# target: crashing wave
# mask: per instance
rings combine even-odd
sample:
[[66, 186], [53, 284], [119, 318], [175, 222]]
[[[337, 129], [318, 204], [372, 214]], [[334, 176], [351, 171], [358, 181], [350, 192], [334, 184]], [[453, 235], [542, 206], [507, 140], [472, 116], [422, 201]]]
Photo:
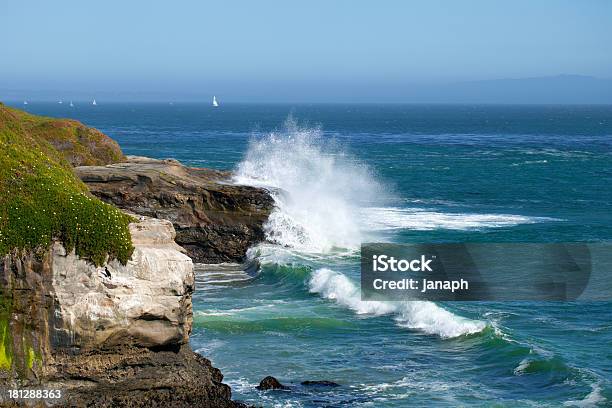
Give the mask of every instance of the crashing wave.
[[337, 248], [358, 248], [363, 238], [363, 230], [360, 224], [359, 209], [369, 202], [381, 200], [383, 190], [366, 166], [360, 164], [324, 141], [320, 128], [300, 128], [293, 119], [289, 117], [282, 132], [274, 132], [262, 139], [252, 142], [245, 159], [238, 167], [233, 181], [242, 184], [269, 187], [277, 208], [270, 216], [265, 228], [268, 240], [306, 252], [327, 252]]
[[347, 277], [341, 273], [325, 268], [321, 268], [314, 272], [309, 281], [310, 292], [319, 294], [323, 298], [333, 300], [341, 306], [351, 309], [356, 313], [377, 316], [393, 314], [398, 326], [420, 330], [428, 334], [434, 334], [444, 338], [451, 338], [481, 332], [487, 325], [483, 322], [469, 319], [455, 315], [431, 302], [422, 301], [400, 302], [361, 301], [359, 288]]

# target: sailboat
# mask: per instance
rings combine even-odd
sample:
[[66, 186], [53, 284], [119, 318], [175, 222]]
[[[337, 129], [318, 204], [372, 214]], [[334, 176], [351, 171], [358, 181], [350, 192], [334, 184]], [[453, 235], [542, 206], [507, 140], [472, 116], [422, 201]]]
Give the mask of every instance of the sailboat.
[[97, 105], [95, 98], [94, 98], [92, 102], [92, 105], [95, 106]]
[[217, 102], [216, 96], [213, 96], [212, 105], [214, 107], [218, 107], [219, 105], [218, 100]]
[[69, 104], [70, 107], [74, 107], [73, 103], [71, 100]]

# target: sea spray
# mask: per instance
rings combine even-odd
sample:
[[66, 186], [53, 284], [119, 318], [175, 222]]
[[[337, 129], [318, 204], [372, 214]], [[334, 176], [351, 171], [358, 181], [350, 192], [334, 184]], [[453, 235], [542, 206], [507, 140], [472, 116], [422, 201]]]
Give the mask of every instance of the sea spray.
[[337, 248], [357, 249], [364, 238], [364, 230], [360, 224], [359, 210], [365, 205], [375, 203], [382, 205], [384, 201], [382, 187], [373, 176], [369, 168], [352, 158], [324, 137], [319, 128], [300, 127], [290, 116], [281, 131], [271, 133], [261, 139], [252, 141], [246, 157], [239, 165], [235, 175], [235, 183], [266, 187], [270, 189], [276, 204], [276, 209], [270, 216], [265, 228], [268, 240], [306, 252], [325, 253]]
[[558, 220], [552, 218], [502, 214], [449, 213], [417, 208], [402, 208], [389, 205], [397, 201], [390, 187], [379, 182], [369, 167], [348, 154], [324, 135], [320, 128], [300, 126], [291, 116], [285, 122], [282, 129], [252, 140], [246, 155], [235, 171], [234, 183], [268, 188], [275, 201], [275, 208], [265, 226], [266, 238], [271, 242], [307, 253], [323, 254], [340, 249], [351, 251], [358, 249], [361, 242], [383, 240], [382, 231], [409, 229], [416, 230], [432, 230], [436, 229], [469, 230], [504, 227]]

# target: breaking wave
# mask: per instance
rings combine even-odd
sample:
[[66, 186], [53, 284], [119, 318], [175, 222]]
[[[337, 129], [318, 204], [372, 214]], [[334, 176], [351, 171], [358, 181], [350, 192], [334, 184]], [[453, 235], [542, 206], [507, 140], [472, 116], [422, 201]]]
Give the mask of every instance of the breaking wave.
[[275, 201], [275, 209], [270, 216], [265, 228], [267, 239], [277, 244], [310, 253], [326, 253], [338, 249], [357, 249], [362, 241], [375, 240], [377, 231], [406, 229], [423, 230], [443, 229], [466, 230], [507, 227], [555, 220], [550, 218], [503, 214], [451, 213], [415, 208], [399, 208], [388, 205], [395, 200], [387, 187], [378, 182], [369, 168], [334, 145], [332, 141], [326, 139], [319, 128], [300, 127], [290, 116], [282, 129], [252, 142], [245, 158], [238, 166], [234, 178], [235, 183], [269, 188]]
[[383, 190], [366, 166], [351, 158], [328, 141], [324, 141], [321, 129], [301, 127], [290, 117], [281, 132], [273, 132], [263, 139], [252, 142], [245, 159], [238, 167], [235, 177], [235, 183], [266, 187], [271, 190], [276, 206], [265, 227], [267, 237], [270, 241], [307, 252], [327, 252], [335, 248], [357, 248], [362, 241], [364, 232], [360, 225], [359, 209], [371, 202], [382, 202]]
[[234, 176], [234, 183], [268, 188], [275, 201], [275, 208], [264, 227], [268, 241], [276, 245], [264, 244], [250, 251], [250, 256], [257, 256], [263, 263], [289, 264], [306, 262], [314, 271], [307, 281], [309, 291], [327, 299], [332, 299], [340, 305], [362, 315], [392, 315], [399, 326], [414, 329], [448, 338], [482, 331], [487, 325], [483, 322], [460, 317], [431, 302], [387, 302], [361, 301], [358, 287], [345, 275], [327, 268], [338, 263], [338, 257], [353, 258], [362, 242], [382, 240], [376, 236], [382, 231], [408, 229], [424, 230], [439, 229], [471, 229], [507, 227], [544, 221], [549, 219], [505, 214], [448, 213], [414, 208], [400, 208], [388, 205], [395, 201], [389, 188], [378, 182], [370, 169], [325, 138], [320, 128], [302, 127], [290, 116], [281, 130], [273, 132], [252, 141], [245, 158], [238, 166]]
[[472, 320], [455, 315], [431, 302], [422, 301], [398, 302], [362, 301], [360, 297], [360, 290], [349, 278], [342, 274], [323, 267], [313, 273], [309, 282], [310, 291], [317, 294], [326, 299], [334, 300], [337, 304], [350, 309], [358, 314], [378, 316], [385, 315], [392, 315], [399, 326], [423, 331], [424, 333], [437, 335], [443, 338], [451, 338], [482, 331], [487, 326], [484, 322]]

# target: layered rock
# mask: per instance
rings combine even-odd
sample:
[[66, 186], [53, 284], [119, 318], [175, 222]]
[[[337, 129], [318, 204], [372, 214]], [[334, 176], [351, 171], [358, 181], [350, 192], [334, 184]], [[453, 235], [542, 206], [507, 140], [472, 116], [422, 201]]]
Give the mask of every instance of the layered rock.
[[127, 162], [101, 166], [76, 167], [75, 172], [88, 186], [91, 192], [102, 200], [134, 213], [168, 220], [172, 222], [177, 232], [176, 242], [185, 249], [194, 262], [205, 263], [238, 262], [243, 261], [248, 248], [254, 244], [264, 240], [263, 226], [273, 207], [273, 199], [266, 190], [254, 187], [233, 185], [230, 181], [230, 173], [208, 169], [186, 167], [174, 160], [159, 160], [129, 156]]
[[134, 250], [131, 258], [125, 266], [114, 260], [100, 267], [78, 258], [74, 253], [68, 254], [58, 242], [53, 245], [51, 254], [53, 277], [52, 285], [57, 306], [55, 311], [69, 322], [67, 330], [73, 339], [68, 339], [64, 346], [86, 349], [135, 344], [147, 347], [187, 343], [192, 322], [191, 295], [194, 289], [194, 278], [192, 260], [182, 253], [179, 246], [174, 243], [174, 229], [169, 221], [141, 217], [141, 222], [129, 224]]
[[129, 225], [135, 252], [125, 266], [115, 260], [98, 267], [68, 252], [57, 242], [48, 250], [23, 253], [14, 252], [0, 259], [0, 383], [13, 387], [42, 386], [63, 390], [62, 405], [75, 406], [180, 406], [233, 407], [229, 387], [221, 383], [223, 375], [209, 361], [191, 351], [188, 344], [192, 321], [191, 295], [194, 289], [193, 264], [174, 242], [174, 229], [169, 221], [140, 217], [140, 221]]

